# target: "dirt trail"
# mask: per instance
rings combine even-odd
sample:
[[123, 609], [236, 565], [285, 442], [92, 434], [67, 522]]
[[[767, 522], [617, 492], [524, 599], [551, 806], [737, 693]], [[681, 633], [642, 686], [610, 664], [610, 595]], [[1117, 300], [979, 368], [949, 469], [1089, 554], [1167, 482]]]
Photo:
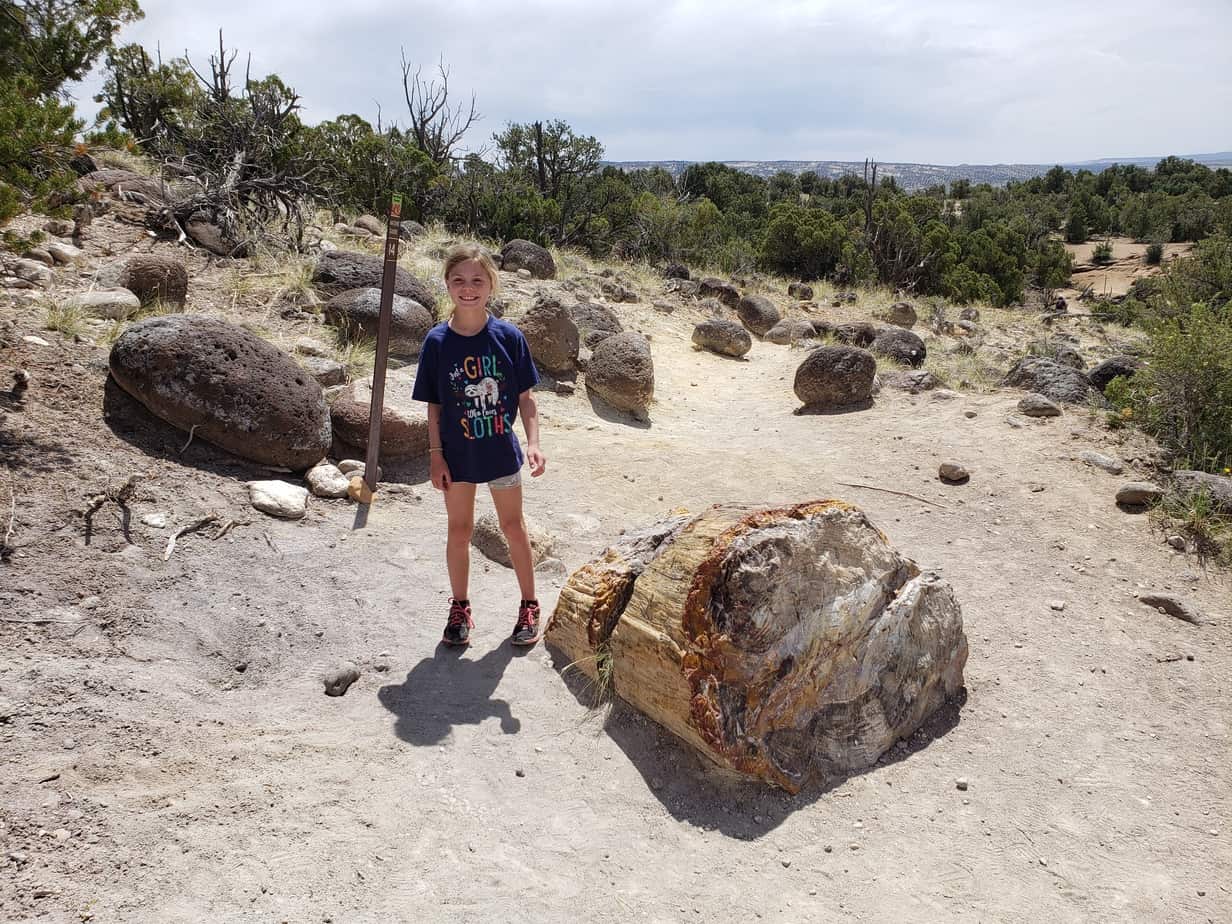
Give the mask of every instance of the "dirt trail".
[[[1043, 423], [1015, 418], [1016, 394], [883, 393], [862, 413], [796, 416], [790, 378], [803, 353], [759, 342], [744, 362], [692, 350], [690, 313], [660, 315], [639, 304], [621, 314], [653, 337], [657, 403], [646, 426], [593, 406], [585, 394], [540, 393], [549, 474], [527, 485], [527, 514], [556, 534], [565, 567], [575, 569], [619, 533], [683, 506], [837, 496], [861, 505], [899, 548], [955, 585], [970, 645], [965, 697], [872, 770], [796, 797], [719, 778], [673, 738], [626, 709], [595, 713], [571, 691], [542, 647], [521, 655], [506, 644], [517, 592], [511, 572], [474, 555], [475, 644], [461, 654], [437, 647], [446, 604], [443, 505], [416, 467], [392, 473], [417, 493], [382, 493], [362, 528], [347, 502], [315, 502], [304, 522], [272, 521], [246, 508], [243, 481], [260, 473], [201, 444], [178, 454], [183, 437], [146, 421], [115, 433], [101, 422], [105, 350], [61, 342], [19, 356], [41, 382], [72, 361], [84, 368], [3, 426], [21, 506], [64, 515], [65, 478], [84, 484], [144, 471], [126, 542], [113, 507], [99, 514], [89, 547], [76, 525], [0, 566], [0, 608], [25, 622], [0, 622], [0, 864], [0, 918], [17, 921], [803, 921], [1216, 921], [1232, 919], [1228, 723], [1230, 584], [1167, 546], [1144, 518], [1117, 510], [1112, 496], [1123, 481], [1075, 459], [1084, 448], [1133, 455], [1082, 409]], [[162, 562], [168, 532], [141, 525], [140, 516], [161, 510], [179, 525], [213, 508], [250, 521], [216, 542], [194, 533]], [[1212, 617], [1199, 629], [1138, 605], [1133, 593], [1171, 588]], [[345, 698], [323, 697], [319, 674], [346, 659], [364, 671]], [[974, 474], [967, 486], [943, 486], [935, 472], [943, 460], [962, 461]], [[544, 572], [540, 597], [550, 610], [563, 576]], [[933, 505], [840, 481], [918, 494]], [[40, 333], [19, 311], [19, 333]]]

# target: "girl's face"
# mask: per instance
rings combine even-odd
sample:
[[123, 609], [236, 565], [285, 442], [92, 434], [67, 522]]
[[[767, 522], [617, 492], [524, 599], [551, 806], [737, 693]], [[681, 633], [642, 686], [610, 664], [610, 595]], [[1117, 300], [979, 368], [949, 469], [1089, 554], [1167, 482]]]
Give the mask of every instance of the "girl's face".
[[459, 263], [451, 269], [446, 280], [448, 293], [456, 310], [484, 309], [492, 292], [492, 283], [485, 268], [477, 260], [467, 260]]

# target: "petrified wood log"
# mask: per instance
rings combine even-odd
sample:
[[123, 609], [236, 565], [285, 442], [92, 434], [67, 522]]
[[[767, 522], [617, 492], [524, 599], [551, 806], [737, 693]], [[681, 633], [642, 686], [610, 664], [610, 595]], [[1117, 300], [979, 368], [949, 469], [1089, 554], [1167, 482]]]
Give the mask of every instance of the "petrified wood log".
[[678, 516], [627, 536], [571, 576], [563, 589], [546, 638], [565, 660], [724, 767], [795, 791], [812, 782], [869, 766], [896, 741], [912, 733], [949, 696], [959, 691], [968, 651], [959, 606], [949, 585], [897, 552], [859, 509], [838, 500], [818, 500], [778, 509], [719, 504], [697, 516]]

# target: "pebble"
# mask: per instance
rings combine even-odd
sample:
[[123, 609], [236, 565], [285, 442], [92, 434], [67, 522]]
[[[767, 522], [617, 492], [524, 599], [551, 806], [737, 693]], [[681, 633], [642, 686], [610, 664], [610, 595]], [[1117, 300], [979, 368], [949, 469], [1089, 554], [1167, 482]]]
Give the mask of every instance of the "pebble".
[[1184, 537], [1179, 535], [1175, 535], [1168, 537], [1167, 544], [1174, 549], [1181, 551], [1185, 551], [1188, 546]]
[[961, 791], [968, 791], [968, 779], [959, 777], [956, 781], [956, 788]]
[[961, 463], [948, 461], [942, 463], [939, 468], [939, 478], [945, 482], [955, 484], [966, 482], [970, 479], [970, 473]]
[[81, 609], [88, 610], [92, 610], [98, 607], [101, 603], [101, 599], [97, 596], [88, 596], [81, 600], [78, 605]]
[[352, 684], [359, 679], [360, 672], [353, 664], [345, 663], [328, 673], [323, 679], [326, 696], [337, 697], [344, 695]]
[[526, 774], [523, 768], [519, 768], [515, 770], [515, 775], [520, 778], [525, 778]]
[[22, 338], [25, 342], [38, 346], [46, 347], [51, 345], [50, 342], [40, 337], [32, 335], [27, 335]]
[[1061, 600], [1054, 600], [1049, 603], [1050, 609], [1060, 612], [1065, 610], [1066, 606], [1066, 602]]
[[1020, 412], [1029, 417], [1053, 417], [1060, 416], [1062, 412], [1058, 405], [1044, 396], [1039, 394], [1032, 393], [1025, 396], [1018, 402], [1017, 407]]
[[974, 418], [977, 416], [977, 412], [973, 410], [968, 410], [964, 412], [966, 418]]
[[165, 529], [168, 523], [168, 519], [166, 515], [162, 513], [152, 513], [143, 515], [139, 521], [144, 525], [153, 529]]
[[1120, 475], [1123, 471], [1123, 464], [1118, 460], [1112, 457], [1092, 451], [1085, 451], [1079, 454], [1079, 459], [1085, 463], [1114, 475]]
[[781, 859], [781, 865], [785, 868], [790, 868], [792, 861], [789, 859]]
[[823, 849], [825, 853], [830, 853], [834, 850], [833, 849], [832, 845], [828, 844], [826, 844]]

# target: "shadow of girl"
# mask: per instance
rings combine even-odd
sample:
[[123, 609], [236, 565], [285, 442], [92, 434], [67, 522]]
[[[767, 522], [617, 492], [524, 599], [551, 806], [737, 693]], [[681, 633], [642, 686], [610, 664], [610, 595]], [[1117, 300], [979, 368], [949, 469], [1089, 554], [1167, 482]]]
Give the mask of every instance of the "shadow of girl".
[[492, 697], [514, 653], [510, 645], [502, 643], [476, 661], [460, 656], [464, 651], [441, 644], [431, 657], [425, 658], [412, 668], [403, 683], [386, 685], [378, 691], [378, 700], [396, 717], [395, 732], [399, 738], [414, 745], [427, 746], [441, 743], [456, 725], [478, 724], [491, 717], [498, 717], [503, 733], [514, 734], [520, 731], [520, 721], [512, 715], [508, 702]]

